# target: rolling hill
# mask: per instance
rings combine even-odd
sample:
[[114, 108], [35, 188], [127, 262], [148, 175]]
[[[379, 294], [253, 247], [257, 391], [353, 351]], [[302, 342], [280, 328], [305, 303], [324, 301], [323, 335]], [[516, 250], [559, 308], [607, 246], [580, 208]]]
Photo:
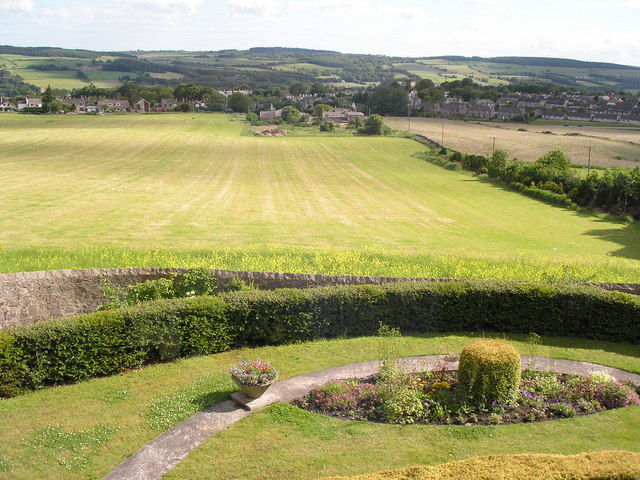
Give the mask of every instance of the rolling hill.
[[333, 51], [272, 47], [251, 48], [247, 50], [192, 51], [150, 51], [106, 52], [48, 47], [28, 47], [0, 46], [0, 95], [16, 95], [16, 89], [8, 90], [7, 83], [15, 86], [17, 77], [26, 85], [22, 89], [44, 88], [50, 84], [53, 88], [70, 89], [92, 83], [99, 87], [115, 87], [126, 81], [173, 86], [179, 83], [191, 83], [214, 88], [232, 88], [245, 84], [253, 88], [268, 85], [289, 85], [295, 82], [311, 83], [315, 82], [362, 86], [403, 79], [431, 78], [436, 83], [469, 77], [482, 84], [505, 84], [522, 82], [581, 88], [598, 91], [627, 89], [640, 90], [640, 67], [565, 59], [524, 57], [499, 57], [491, 58], [450, 56], [438, 57], [402, 58], [377, 55], [345, 54]]

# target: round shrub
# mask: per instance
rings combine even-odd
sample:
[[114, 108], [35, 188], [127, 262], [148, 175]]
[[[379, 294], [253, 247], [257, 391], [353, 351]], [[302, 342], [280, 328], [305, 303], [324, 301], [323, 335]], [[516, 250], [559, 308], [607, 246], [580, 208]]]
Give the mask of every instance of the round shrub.
[[504, 341], [487, 339], [474, 342], [463, 349], [460, 357], [458, 377], [461, 395], [473, 406], [484, 407], [493, 404], [509, 404], [514, 402], [517, 397], [521, 374], [521, 363], [520, 356], [513, 346]]

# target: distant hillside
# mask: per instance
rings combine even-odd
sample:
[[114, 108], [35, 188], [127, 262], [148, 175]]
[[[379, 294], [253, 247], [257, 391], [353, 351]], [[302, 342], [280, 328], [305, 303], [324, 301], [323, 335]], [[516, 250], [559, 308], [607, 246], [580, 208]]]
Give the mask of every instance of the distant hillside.
[[402, 63], [396, 63], [395, 67], [437, 82], [458, 78], [470, 77], [477, 81], [489, 84], [526, 82], [531, 83], [550, 83], [563, 86], [597, 91], [610, 90], [640, 90], [640, 67], [600, 62], [590, 62], [568, 59], [537, 57], [490, 57], [437, 56], [415, 59]]
[[[99, 87], [116, 87], [127, 81], [156, 85], [174, 86], [180, 83], [189, 83], [221, 89], [226, 89], [246, 85], [252, 88], [267, 86], [291, 85], [296, 82], [311, 84], [315, 82], [359, 86], [365, 86], [397, 80], [428, 78], [439, 84], [454, 79], [471, 78], [480, 84], [493, 85], [516, 83], [548, 84], [595, 91], [618, 90], [640, 90], [640, 67], [565, 59], [525, 57], [497, 57], [493, 58], [448, 56], [416, 58], [401, 58], [376, 55], [344, 54], [336, 51], [275, 47], [258, 47], [242, 50], [200, 51], [151, 51], [101, 52], [79, 49], [67, 49], [52, 47], [32, 47], [0, 46], [0, 67], [7, 85], [11, 84], [11, 93], [0, 86], [0, 95], [16, 95], [16, 91], [27, 92], [35, 86], [43, 89], [50, 84], [53, 88], [70, 90], [91, 83]], [[9, 82], [7, 75], [15, 79]]]
[[511, 64], [526, 66], [545, 66], [549, 67], [599, 69], [618, 69], [640, 70], [640, 67], [630, 66], [601, 62], [592, 62], [561, 58], [541, 57], [513, 57], [509, 56], [499, 57], [475, 57], [453, 56], [440, 56], [438, 57], [426, 57], [426, 59], [443, 59], [464, 62], [483, 61], [487, 62]]
[[2, 45], [0, 48], [0, 55], [4, 54], [29, 56], [36, 57], [58, 57], [81, 58], [97, 58], [106, 55], [113, 55], [113, 53], [101, 52], [79, 49], [68, 49], [53, 47], [19, 47]]

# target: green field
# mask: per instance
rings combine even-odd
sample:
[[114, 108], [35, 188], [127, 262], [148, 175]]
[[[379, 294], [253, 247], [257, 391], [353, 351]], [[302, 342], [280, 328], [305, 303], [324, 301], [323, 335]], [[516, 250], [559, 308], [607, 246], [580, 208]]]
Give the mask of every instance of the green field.
[[[452, 57], [444, 58], [436, 57], [432, 58], [417, 59], [413, 62], [407, 63], [395, 63], [394, 67], [431, 80], [437, 83], [470, 77], [478, 83], [495, 85], [511, 83], [515, 81], [536, 82], [540, 81], [565, 83], [588, 88], [602, 89], [613, 88], [617, 89], [621, 84], [625, 84], [628, 88], [635, 89], [640, 75], [640, 69], [617, 68], [613, 66], [606, 67], [600, 64], [593, 64], [585, 63], [578, 66], [556, 66], [557, 62], [546, 65], [537, 65], [527, 64], [527, 59], [522, 59], [517, 63], [501, 63], [499, 59]], [[516, 60], [517, 56], [511, 59]]]
[[502, 189], [465, 174], [448, 171], [412, 156], [426, 148], [415, 141], [398, 138], [295, 136], [259, 139], [247, 134], [241, 117], [213, 114], [186, 114], [87, 116], [30, 116], [0, 114], [2, 188], [0, 192], [0, 271], [157, 265], [172, 266], [204, 265], [214, 268], [415, 276], [445, 276], [530, 279], [568, 279], [608, 281], [633, 281], [640, 277], [640, 225], [615, 223], [553, 207]]
[[[136, 59], [150, 62], [148, 69], [141, 63], [133, 72], [119, 72], [105, 77], [93, 74], [102, 70], [88, 70], [89, 80], [100, 87], [119, 87], [118, 76], [134, 77], [147, 69], [150, 73], [164, 69], [170, 75], [157, 77], [167, 79], [181, 78], [182, 82], [217, 88], [230, 88], [243, 84], [259, 87], [263, 85], [289, 85], [297, 80], [307, 83], [328, 81], [342, 87], [372, 85], [393, 80], [405, 80], [408, 74], [430, 79], [437, 83], [466, 78], [470, 78], [483, 85], [503, 85], [518, 81], [539, 83], [544, 82], [598, 90], [639, 90], [640, 68], [557, 59], [503, 58], [459, 57], [437, 57], [400, 59], [375, 55], [343, 54], [339, 52], [283, 48], [260, 48], [245, 50], [197, 51], [158, 51], [94, 52], [42, 47], [30, 48], [0, 46], [0, 66], [43, 89], [50, 84], [55, 88], [79, 88], [85, 85], [76, 75], [78, 67], [91, 65], [99, 69], [99, 63], [93, 65], [93, 60], [100, 62], [117, 58]], [[41, 71], [28, 68], [40, 65], [70, 67], [69, 71]]]
[[498, 79], [491, 75], [485, 71], [475, 68], [467, 64], [459, 62], [455, 62], [442, 59], [433, 59], [431, 60], [418, 60], [412, 63], [395, 63], [394, 67], [433, 81], [434, 83], [438, 84], [446, 81], [461, 80], [466, 77], [472, 78], [477, 83], [484, 85], [493, 85], [508, 84], [508, 81]]
[[[19, 75], [28, 83], [38, 86], [43, 90], [48, 86], [58, 89], [67, 89], [80, 88], [87, 83], [82, 81], [77, 76], [75, 68], [79, 65], [90, 66], [92, 61], [84, 58], [58, 57], [40, 57], [23, 55], [1, 54], [0, 59], [0, 66], [6, 67], [12, 75]], [[124, 72], [117, 72], [97, 70], [84, 71], [96, 86], [103, 88], [116, 87], [120, 85], [118, 77], [132, 74]], [[53, 65], [60, 67], [68, 67], [72, 70], [52, 71], [41, 71], [28, 68], [35, 65]], [[111, 59], [114, 57], [102, 57], [102, 59]]]

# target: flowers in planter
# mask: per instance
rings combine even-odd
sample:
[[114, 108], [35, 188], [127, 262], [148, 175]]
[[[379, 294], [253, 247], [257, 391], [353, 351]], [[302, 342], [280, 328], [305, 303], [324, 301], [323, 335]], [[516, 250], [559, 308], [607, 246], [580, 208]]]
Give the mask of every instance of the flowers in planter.
[[261, 386], [268, 385], [276, 381], [278, 377], [278, 371], [269, 362], [265, 362], [258, 358], [252, 362], [244, 361], [241, 361], [229, 370], [233, 380], [240, 385], [253, 386]]

